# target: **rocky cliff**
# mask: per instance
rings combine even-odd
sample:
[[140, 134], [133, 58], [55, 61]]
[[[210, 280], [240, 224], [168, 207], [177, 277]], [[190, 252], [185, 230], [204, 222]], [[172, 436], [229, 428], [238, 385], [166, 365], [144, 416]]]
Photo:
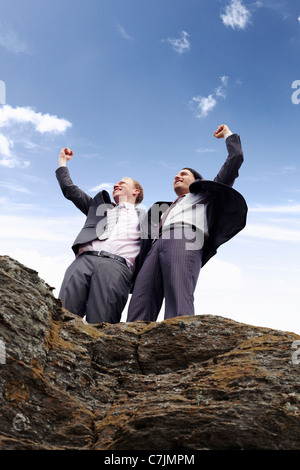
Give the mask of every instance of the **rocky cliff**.
[[36, 272], [3, 255], [0, 259], [0, 338], [2, 350], [0, 389], [0, 448], [4, 450], [66, 449], [102, 450], [247, 449], [300, 449], [300, 364], [292, 359], [294, 341], [300, 340], [296, 334], [242, 324], [222, 317], [209, 315], [180, 317], [157, 323], [140, 322], [132, 323], [89, 325], [62, 308], [59, 300], [54, 297], [51, 289]]

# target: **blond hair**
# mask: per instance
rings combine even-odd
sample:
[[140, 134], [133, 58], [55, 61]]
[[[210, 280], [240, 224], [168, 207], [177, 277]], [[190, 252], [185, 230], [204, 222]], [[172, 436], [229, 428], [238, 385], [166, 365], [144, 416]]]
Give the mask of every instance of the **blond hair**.
[[139, 191], [138, 195], [136, 197], [135, 203], [136, 205], [140, 204], [143, 200], [144, 196], [143, 191], [143, 187], [134, 179], [130, 177], [123, 177], [130, 180], [131, 180], [135, 189], [138, 189]]

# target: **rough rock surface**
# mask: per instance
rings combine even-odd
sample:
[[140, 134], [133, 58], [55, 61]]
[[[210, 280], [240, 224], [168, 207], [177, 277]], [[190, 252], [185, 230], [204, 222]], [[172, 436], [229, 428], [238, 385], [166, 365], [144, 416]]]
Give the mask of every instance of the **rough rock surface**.
[[296, 334], [242, 324], [222, 317], [209, 315], [180, 317], [157, 323], [148, 322], [90, 325], [63, 309], [47, 284], [39, 278], [37, 273], [6, 256], [0, 256], [0, 338], [2, 346], [2, 357], [0, 387], [0, 448], [4, 450], [67, 449], [101, 450], [252, 449], [300, 449], [300, 364], [292, 362], [293, 342], [300, 339]]

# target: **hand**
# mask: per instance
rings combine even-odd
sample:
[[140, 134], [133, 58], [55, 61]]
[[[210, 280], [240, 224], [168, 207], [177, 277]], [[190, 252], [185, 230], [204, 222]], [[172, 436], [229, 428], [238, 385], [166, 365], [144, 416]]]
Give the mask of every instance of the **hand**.
[[71, 149], [67, 148], [63, 148], [60, 153], [59, 158], [59, 166], [66, 166], [66, 162], [72, 159], [73, 155], [73, 151]]
[[216, 131], [214, 132], [214, 136], [219, 139], [222, 138], [224, 138], [227, 133], [230, 132], [228, 126], [223, 124], [224, 125], [220, 125]]

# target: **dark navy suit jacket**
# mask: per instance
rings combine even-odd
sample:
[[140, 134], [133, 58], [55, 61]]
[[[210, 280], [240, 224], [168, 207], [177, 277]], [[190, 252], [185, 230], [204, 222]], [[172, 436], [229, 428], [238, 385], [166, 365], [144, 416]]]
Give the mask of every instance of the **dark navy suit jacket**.
[[[213, 181], [199, 179], [192, 183], [189, 188], [191, 193], [195, 193], [202, 192], [205, 197], [209, 236], [203, 245], [202, 265], [203, 267], [211, 257], [215, 255], [219, 246], [232, 238], [245, 227], [248, 208], [245, 200], [241, 194], [232, 188], [235, 180], [239, 174], [239, 169], [243, 162], [243, 153], [240, 138], [237, 134], [233, 134], [226, 139], [228, 156], [220, 171]], [[153, 230], [153, 224], [158, 225], [158, 221], [151, 220], [152, 209], [155, 205], [160, 207], [169, 205], [172, 203], [159, 201], [148, 210], [148, 219], [143, 232], [148, 231], [148, 236], [142, 236], [141, 243], [141, 250], [139, 260], [139, 269], [152, 246]]]

